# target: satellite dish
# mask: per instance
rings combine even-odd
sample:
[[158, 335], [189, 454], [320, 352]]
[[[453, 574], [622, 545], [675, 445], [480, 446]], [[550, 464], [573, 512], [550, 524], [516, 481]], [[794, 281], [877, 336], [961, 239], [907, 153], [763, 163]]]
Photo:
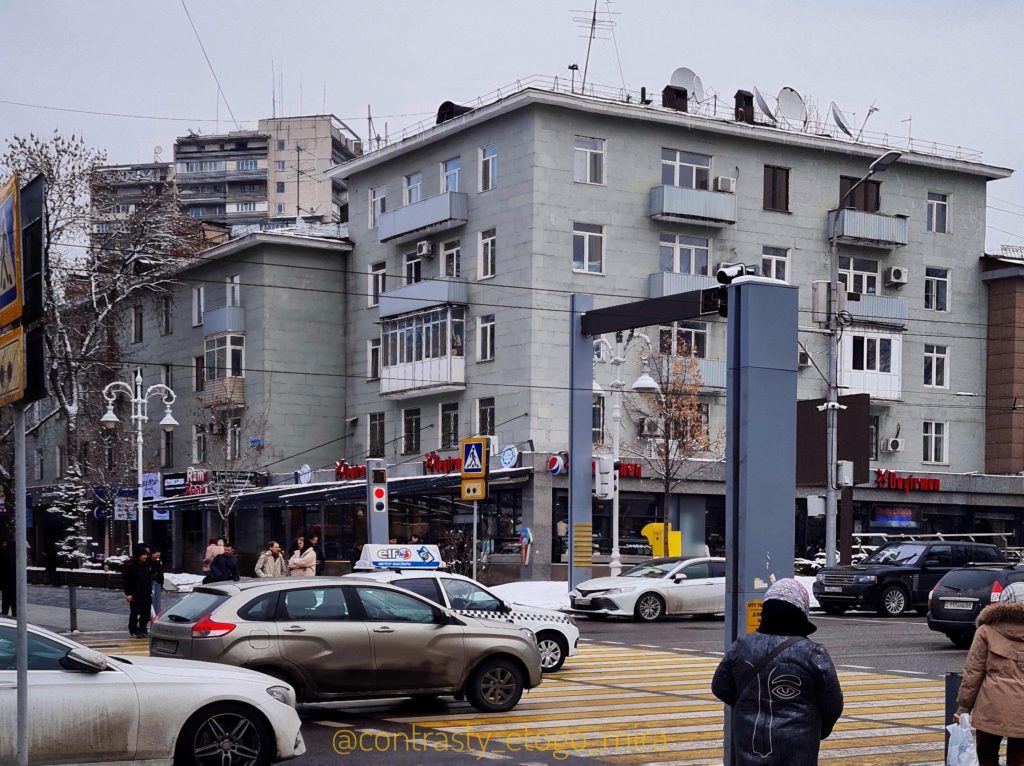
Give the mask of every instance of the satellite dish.
[[694, 74], [693, 87], [690, 98], [698, 103], [702, 103], [705, 99], [705, 94], [701, 79]]
[[830, 110], [833, 120], [838, 128], [852, 139], [853, 135], [846, 118], [835, 102], [831, 102]]
[[758, 108], [762, 113], [766, 117], [773, 123], [776, 121], [773, 113], [762, 93], [755, 86], [753, 89], [754, 98]]
[[688, 95], [688, 99], [699, 103], [704, 100], [705, 94], [702, 83], [698, 75], [689, 68], [683, 67], [675, 70], [672, 74], [669, 85], [672, 87], [685, 89]]
[[796, 90], [789, 87], [785, 87], [780, 90], [778, 97], [778, 108], [779, 116], [783, 118], [788, 124], [797, 125], [801, 128], [805, 126], [807, 119], [807, 110], [803, 99]]

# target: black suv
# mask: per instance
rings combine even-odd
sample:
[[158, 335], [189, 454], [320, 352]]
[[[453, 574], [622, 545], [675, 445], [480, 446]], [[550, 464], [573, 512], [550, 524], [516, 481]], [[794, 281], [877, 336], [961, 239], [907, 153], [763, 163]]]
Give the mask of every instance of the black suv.
[[859, 564], [824, 568], [818, 572], [813, 588], [814, 596], [827, 614], [841, 614], [851, 608], [874, 608], [881, 616], [898, 616], [910, 607], [922, 615], [927, 614], [929, 593], [948, 571], [972, 563], [999, 563], [1004, 559], [995, 545], [966, 542], [942, 541], [905, 541], [887, 543]]
[[992, 601], [998, 600], [1000, 592], [1011, 583], [1024, 581], [1024, 565], [1009, 564], [1001, 567], [990, 565], [955, 569], [947, 573], [934, 588], [929, 599], [928, 626], [933, 630], [944, 633], [957, 647], [968, 648], [973, 640], [976, 619], [980, 611]]

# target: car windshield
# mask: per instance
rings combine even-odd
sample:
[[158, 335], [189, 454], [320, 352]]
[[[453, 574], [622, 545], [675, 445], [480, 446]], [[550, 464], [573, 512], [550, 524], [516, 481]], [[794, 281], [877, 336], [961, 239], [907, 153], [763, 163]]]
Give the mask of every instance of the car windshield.
[[681, 559], [669, 558], [662, 559], [653, 559], [637, 565], [622, 573], [622, 576], [627, 577], [663, 578], [681, 563]]
[[916, 562], [925, 550], [926, 545], [918, 543], [893, 543], [879, 549], [865, 560], [864, 564], [881, 564], [910, 565]]

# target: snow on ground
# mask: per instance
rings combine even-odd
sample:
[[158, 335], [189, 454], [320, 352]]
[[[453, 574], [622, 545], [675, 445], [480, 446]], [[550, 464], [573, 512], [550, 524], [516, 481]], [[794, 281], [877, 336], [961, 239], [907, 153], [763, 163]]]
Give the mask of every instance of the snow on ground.
[[491, 589], [504, 600], [526, 605], [552, 609], [561, 609], [569, 607], [568, 592], [568, 584], [563, 581], [559, 582], [551, 581], [525, 581], [511, 583], [495, 586]]
[[186, 573], [165, 573], [163, 589], [174, 592], [191, 592], [194, 586], [201, 583], [205, 577], [198, 575]]

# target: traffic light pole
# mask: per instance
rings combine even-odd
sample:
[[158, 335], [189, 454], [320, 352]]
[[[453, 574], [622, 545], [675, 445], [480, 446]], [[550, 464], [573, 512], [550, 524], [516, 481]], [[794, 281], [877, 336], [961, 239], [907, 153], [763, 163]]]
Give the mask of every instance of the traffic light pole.
[[17, 616], [15, 651], [16, 655], [17, 709], [16, 739], [17, 743], [16, 766], [29, 766], [28, 741], [28, 680], [27, 669], [28, 661], [27, 638], [27, 511], [25, 417], [25, 405], [20, 402], [14, 405], [15, 489], [16, 567], [15, 575], [16, 589], [15, 601]]

